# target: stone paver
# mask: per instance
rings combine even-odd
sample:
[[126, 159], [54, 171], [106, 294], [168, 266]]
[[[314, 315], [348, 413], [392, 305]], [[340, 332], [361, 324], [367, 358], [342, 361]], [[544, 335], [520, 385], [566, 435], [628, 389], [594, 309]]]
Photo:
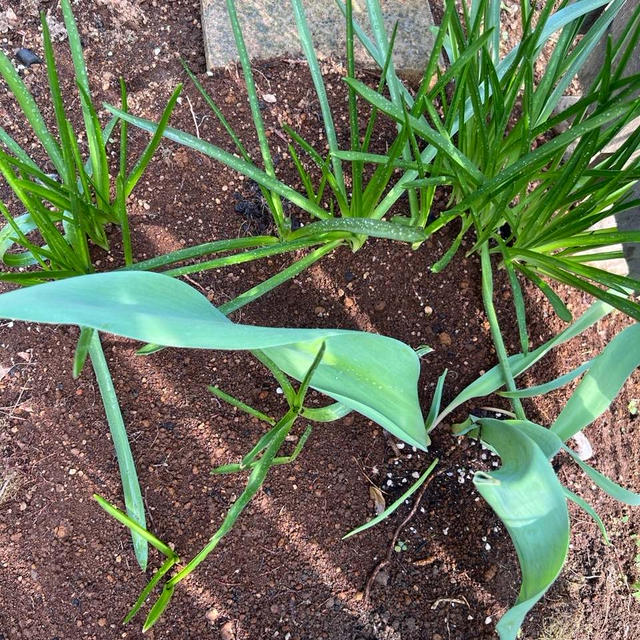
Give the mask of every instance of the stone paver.
[[[296, 58], [303, 55], [298, 38], [292, 6], [290, 0], [236, 0], [236, 6], [250, 57], [260, 59], [287, 56]], [[433, 37], [430, 31], [433, 21], [428, 2], [424, 0], [381, 0], [387, 33], [391, 34], [394, 23], [398, 21], [398, 32], [394, 48], [394, 64], [400, 69], [415, 72], [423, 69], [432, 46]], [[324, 58], [345, 59], [345, 19], [334, 0], [305, 0], [304, 5], [317, 53]], [[237, 60], [237, 52], [224, 0], [202, 0], [202, 22], [208, 68], [223, 67]], [[354, 18], [370, 33], [365, 0], [353, 0]], [[358, 62], [367, 66], [375, 66], [362, 47], [358, 45], [355, 56]]]

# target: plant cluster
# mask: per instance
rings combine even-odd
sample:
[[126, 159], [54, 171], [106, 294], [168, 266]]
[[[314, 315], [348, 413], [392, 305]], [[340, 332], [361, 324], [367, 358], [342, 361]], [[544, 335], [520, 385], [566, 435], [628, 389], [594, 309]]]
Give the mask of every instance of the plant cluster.
[[[0, 129], [0, 172], [27, 212], [16, 218], [1, 204], [7, 224], [0, 232], [0, 259], [15, 270], [0, 276], [26, 287], [0, 296], [0, 316], [17, 320], [71, 324], [81, 328], [73, 373], [79, 374], [88, 353], [95, 369], [120, 463], [127, 514], [97, 496], [100, 506], [131, 530], [139, 562], [144, 568], [149, 543], [166, 557], [125, 620], [130, 620], [159, 586], [162, 591], [148, 613], [143, 629], [151, 627], [167, 608], [176, 586], [212, 552], [262, 485], [271, 466], [288, 463], [299, 455], [311, 431], [309, 426], [290, 455], [284, 452], [286, 436], [300, 416], [311, 422], [333, 421], [357, 410], [402, 440], [427, 451], [430, 433], [456, 408], [473, 398], [499, 393], [512, 402], [511, 420], [470, 417], [454, 427], [455, 435], [476, 438], [503, 459], [499, 471], [475, 473], [474, 485], [504, 523], [516, 548], [523, 578], [517, 601], [496, 626], [502, 639], [514, 639], [526, 615], [558, 576], [569, 550], [569, 499], [593, 517], [607, 539], [603, 523], [590, 505], [562, 485], [550, 462], [560, 451], [567, 453], [600, 488], [623, 503], [640, 505], [640, 498], [585, 464], [566, 443], [605, 411], [640, 361], [640, 324], [634, 323], [613, 338], [598, 356], [556, 379], [530, 388], [518, 388], [516, 378], [561, 344], [577, 336], [616, 308], [640, 321], [640, 306], [629, 295], [640, 283], [593, 266], [594, 262], [616, 256], [615, 243], [640, 241], [640, 233], [590, 228], [610, 215], [640, 204], [627, 196], [640, 175], [639, 130], [611, 151], [610, 143], [640, 112], [640, 75], [625, 76], [625, 67], [640, 38], [640, 7], [617, 42], [609, 39], [604, 67], [576, 104], [558, 111], [559, 100], [626, 0], [546, 1], [538, 11], [521, 1], [521, 42], [504, 57], [500, 56], [500, 3], [493, 0], [448, 1], [418, 89], [407, 88], [395, 71], [392, 56], [396, 32], [386, 34], [378, 0], [367, 0], [373, 40], [354, 21], [351, 0], [341, 5], [345, 16], [350, 149], [341, 149], [301, 0], [291, 0], [298, 31], [320, 105], [329, 152], [325, 155], [291, 128], [289, 152], [305, 192], [285, 184], [275, 174], [248, 55], [233, 0], [226, 0], [260, 148], [260, 167], [192, 72], [186, 71], [236, 145], [237, 155], [167, 125], [181, 87], [177, 87], [158, 124], [128, 113], [123, 82], [121, 108], [106, 105], [114, 119], [102, 130], [92, 103], [78, 35], [68, 0], [62, 0], [89, 147], [89, 158], [84, 163], [63, 106], [49, 34], [43, 17], [45, 50], [58, 138], [53, 137], [10, 61], [0, 53], [0, 71], [54, 165], [58, 176], [44, 174], [8, 134]], [[183, 567], [173, 549], [146, 530], [138, 484], [124, 426], [98, 336], [101, 330], [146, 342], [140, 354], [166, 347], [248, 350], [276, 376], [289, 408], [279, 421], [212, 386], [210, 392], [269, 425], [267, 431], [239, 463], [219, 467], [214, 473], [248, 472], [247, 485], [205, 547]], [[277, 329], [234, 324], [226, 316], [306, 269], [342, 244], [358, 251], [373, 236], [419, 245], [443, 226], [457, 224], [456, 239], [432, 269], [438, 272], [455, 260], [466, 237], [479, 257], [483, 301], [498, 362], [441, 409], [447, 371], [440, 376], [425, 420], [418, 401], [419, 356], [429, 352], [383, 336], [335, 329]], [[215, 241], [138, 262], [134, 260], [125, 203], [163, 136], [209, 156], [257, 182], [272, 216], [275, 235]], [[310, 250], [289, 267], [218, 308], [177, 277], [299, 250]], [[522, 278], [540, 288], [568, 327], [541, 347], [530, 348]], [[509, 355], [494, 305], [495, 268], [506, 270], [512, 291], [522, 351]], [[540, 425], [528, 420], [521, 400], [563, 387], [582, 375], [581, 381], [551, 425]], [[108, 247], [105, 224], [115, 224], [122, 235], [124, 268], [95, 274], [89, 245]], [[548, 282], [564, 283], [595, 296], [596, 302], [576, 320]], [[357, 79], [353, 50], [358, 38], [381, 71], [375, 89]], [[151, 132], [151, 141], [131, 172], [127, 172], [127, 125]], [[382, 117], [395, 121], [398, 133], [385, 154], [370, 153], [371, 142]], [[104, 144], [120, 124], [120, 165], [112, 190]], [[426, 481], [439, 461], [434, 460], [411, 489], [354, 534], [385, 519]], [[437, 188], [448, 184], [452, 195], [447, 210], [432, 220], [432, 206]], [[335, 401], [322, 409], [304, 406], [307, 389], [316, 389]], [[309, 217], [299, 229], [285, 211], [284, 199]], [[536, 74], [542, 50], [553, 42], [544, 72]], [[408, 211], [391, 216], [405, 194]], [[587, 28], [589, 13], [607, 5]], [[312, 173], [305, 168], [304, 156], [317, 167]], [[564, 122], [565, 133], [552, 134]]]

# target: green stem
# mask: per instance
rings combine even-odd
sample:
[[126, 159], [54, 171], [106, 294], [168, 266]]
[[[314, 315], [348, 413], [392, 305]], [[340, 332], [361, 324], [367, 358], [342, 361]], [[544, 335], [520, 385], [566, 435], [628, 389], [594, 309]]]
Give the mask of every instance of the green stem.
[[[482, 296], [486, 314], [490, 325], [490, 329], [496, 352], [503, 374], [505, 384], [507, 391], [512, 392], [516, 390], [516, 386], [511, 368], [509, 364], [507, 351], [502, 336], [493, 300], [493, 276], [490, 259], [488, 243], [485, 242], [481, 247], [482, 285]], [[526, 420], [526, 418], [522, 404], [519, 398], [511, 398], [512, 406], [517, 417], [522, 420]]]
[[238, 238], [230, 240], [223, 240], [206, 243], [178, 250], [146, 260], [134, 263], [130, 266], [122, 267], [121, 270], [150, 270], [187, 260], [201, 257], [208, 254], [212, 254], [227, 251], [265, 246], [279, 243], [278, 239], [272, 236], [255, 236], [257, 237]]
[[221, 312], [227, 315], [246, 305], [300, 273], [342, 244], [343, 240], [337, 240], [328, 243], [313, 251], [298, 261], [293, 263], [291, 266], [243, 293], [218, 308]]
[[291, 429], [297, 416], [297, 411], [289, 410], [276, 426], [277, 432], [257, 465], [253, 468], [244, 491], [229, 510], [221, 525], [205, 547], [178, 573], [166, 583], [165, 589], [173, 589], [177, 583], [190, 574], [216, 547], [221, 540], [232, 528], [240, 514], [249, 503], [262, 485], [277, 453]]

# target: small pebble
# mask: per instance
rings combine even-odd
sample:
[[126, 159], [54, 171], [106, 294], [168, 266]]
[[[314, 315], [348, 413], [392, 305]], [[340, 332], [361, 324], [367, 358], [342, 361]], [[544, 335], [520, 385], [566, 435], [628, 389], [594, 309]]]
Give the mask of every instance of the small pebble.
[[43, 60], [31, 50], [26, 48], [21, 48], [16, 51], [16, 58], [20, 63], [26, 67], [28, 67], [34, 64], [43, 64]]
[[205, 615], [206, 619], [211, 623], [213, 623], [217, 621], [220, 615], [219, 611], [215, 608], [211, 608]]
[[439, 334], [439, 339], [441, 343], [445, 346], [449, 346], [452, 344], [452, 340], [449, 334], [445, 332], [443, 332]]

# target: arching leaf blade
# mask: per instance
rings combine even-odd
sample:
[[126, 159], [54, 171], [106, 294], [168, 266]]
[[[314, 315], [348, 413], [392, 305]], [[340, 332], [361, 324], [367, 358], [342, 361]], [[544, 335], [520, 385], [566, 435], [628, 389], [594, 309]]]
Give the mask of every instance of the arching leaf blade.
[[568, 552], [569, 542], [569, 520], [566, 500], [563, 489], [546, 455], [536, 443], [514, 424], [495, 420], [481, 420], [481, 440], [499, 454], [502, 459], [502, 468], [491, 473], [477, 472], [474, 478], [475, 486], [505, 525], [515, 546], [522, 573], [522, 583], [517, 601], [500, 620], [496, 628], [502, 640], [515, 640], [525, 616], [544, 594], [560, 573]]
[[419, 358], [408, 345], [388, 337], [362, 332], [333, 329], [294, 329], [251, 326], [232, 323], [201, 294], [181, 281], [153, 272], [112, 272], [77, 277], [6, 293], [0, 297], [0, 316], [16, 320], [80, 325], [159, 345], [188, 348], [235, 350], [262, 350], [286, 373], [301, 381], [309, 369], [322, 341], [326, 341], [326, 352], [311, 381], [311, 386], [344, 405], [363, 414], [409, 444], [426, 450], [428, 442], [417, 394]]

